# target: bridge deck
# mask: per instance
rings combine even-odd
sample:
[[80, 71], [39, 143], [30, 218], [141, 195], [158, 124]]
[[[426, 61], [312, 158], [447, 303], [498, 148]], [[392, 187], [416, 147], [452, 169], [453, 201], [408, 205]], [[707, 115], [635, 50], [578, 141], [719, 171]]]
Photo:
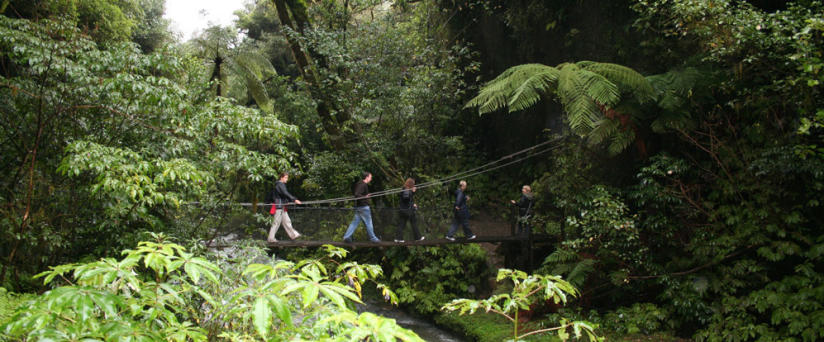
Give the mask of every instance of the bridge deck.
[[[451, 244], [482, 243], [493, 243], [523, 241], [527, 241], [529, 238], [525, 236], [477, 236], [475, 239], [469, 240], [465, 238], [457, 237], [455, 241], [451, 241], [444, 238], [430, 238], [420, 241], [416, 241], [406, 240], [402, 243], [398, 243], [391, 240], [378, 242], [362, 241], [357, 241], [350, 243], [339, 241], [321, 241], [301, 240], [300, 238], [296, 240], [280, 240], [274, 243], [267, 243], [267, 247], [274, 248], [313, 247], [317, 247], [327, 244], [340, 247], [381, 247], [404, 246], [437, 246]], [[540, 236], [533, 236], [531, 240], [536, 241], [548, 240], [548, 237]]]

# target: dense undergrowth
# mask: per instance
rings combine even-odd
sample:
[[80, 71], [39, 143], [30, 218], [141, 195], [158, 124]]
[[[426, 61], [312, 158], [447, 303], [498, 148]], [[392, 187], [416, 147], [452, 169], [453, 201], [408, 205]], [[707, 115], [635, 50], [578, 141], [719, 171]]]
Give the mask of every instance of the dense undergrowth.
[[[531, 275], [537, 278], [560, 275], [579, 291], [567, 310], [541, 304], [521, 308], [532, 324], [557, 322], [558, 314], [596, 323], [610, 335], [675, 336], [703, 341], [816, 340], [824, 339], [824, 238], [820, 213], [824, 191], [824, 5], [819, 1], [768, 2], [760, 1], [631, 0], [602, 2], [542, 1], [257, 1], [238, 12], [236, 27], [211, 27], [189, 42], [173, 42], [162, 19], [163, 0], [12, 1], [0, 3], [0, 173], [0, 280], [5, 304], [30, 299], [10, 292], [40, 293], [31, 313], [16, 312], [19, 323], [7, 325], [7, 334], [30, 334], [41, 318], [55, 324], [42, 334], [83, 333], [133, 325], [147, 336], [216, 336], [198, 311], [221, 286], [205, 274], [219, 272], [260, 297], [229, 302], [241, 309], [225, 311], [227, 319], [242, 328], [228, 339], [258, 338], [265, 329], [266, 308], [288, 307], [300, 316], [346, 321], [347, 334], [361, 334], [360, 325], [382, 322], [378, 317], [350, 316], [332, 293], [309, 292], [282, 305], [269, 297], [238, 269], [215, 258], [205, 270], [180, 269], [191, 257], [175, 247], [158, 259], [146, 249], [117, 254], [161, 233], [195, 246], [237, 226], [250, 231], [265, 229], [269, 217], [248, 218], [250, 208], [226, 204], [242, 202], [258, 210], [280, 171], [293, 174], [288, 188], [301, 200], [346, 197], [361, 171], [374, 173], [373, 191], [398, 188], [408, 176], [424, 183], [468, 170], [539, 143], [553, 142], [524, 162], [470, 176], [471, 210], [509, 218], [507, 205], [524, 183], [532, 186], [536, 200], [529, 219], [536, 233], [552, 235], [557, 245], [536, 245], [535, 255], [548, 255]], [[355, 251], [349, 260], [380, 266], [402, 307], [432, 316], [455, 298], [482, 301], [515, 289], [489, 287], [488, 255], [476, 246]], [[451, 219], [454, 182], [417, 191], [416, 200], [445, 222]], [[326, 250], [283, 256], [295, 263], [283, 270], [284, 283], [323, 274], [319, 265], [300, 261], [327, 258]], [[327, 331], [289, 326], [285, 311], [270, 312], [271, 323], [284, 327], [285, 336], [326, 337]], [[463, 318], [471, 331], [492, 332], [495, 322], [475, 315]], [[148, 285], [154, 294], [121, 284], [102, 284], [94, 273]], [[59, 289], [32, 276], [58, 266], [45, 274], [74, 284]], [[45, 302], [65, 309], [71, 320], [48, 315]], [[372, 205], [393, 208], [397, 198], [375, 196]], [[346, 223], [323, 221], [324, 228], [338, 236]], [[329, 272], [322, 281], [351, 286]], [[102, 322], [115, 312], [124, 314], [109, 326]], [[141, 276], [111, 273], [120, 266]], [[196, 285], [209, 283], [209, 291], [192, 292]], [[325, 308], [343, 314], [329, 319]], [[68, 312], [79, 305], [94, 309]]]

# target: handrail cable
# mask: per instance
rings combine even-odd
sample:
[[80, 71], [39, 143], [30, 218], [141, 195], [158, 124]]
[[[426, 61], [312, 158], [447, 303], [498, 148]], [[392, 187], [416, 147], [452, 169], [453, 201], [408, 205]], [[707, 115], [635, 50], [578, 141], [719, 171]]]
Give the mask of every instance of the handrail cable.
[[[435, 180], [426, 182], [420, 184], [416, 184], [416, 188], [425, 188], [439, 185], [462, 178], [467, 178], [493, 171], [512, 164], [543, 154], [552, 150], [556, 149], [558, 145], [551, 146], [547, 148], [538, 151], [497, 166], [492, 166], [505, 160], [526, 153], [548, 144], [558, 142], [560, 138], [555, 138], [502, 157], [496, 160], [477, 167]], [[375, 192], [363, 197], [348, 196], [321, 200], [307, 201], [301, 201], [301, 205], [309, 205], [328, 204], [351, 201], [360, 199], [380, 197], [402, 192], [404, 188], [394, 188]], [[251, 206], [253, 203], [245, 202], [233, 204], [243, 206]], [[258, 205], [265, 206], [273, 205], [276, 203], [258, 203]], [[295, 202], [281, 203], [287, 205], [295, 205]], [[197, 202], [190, 202], [193, 204]]]

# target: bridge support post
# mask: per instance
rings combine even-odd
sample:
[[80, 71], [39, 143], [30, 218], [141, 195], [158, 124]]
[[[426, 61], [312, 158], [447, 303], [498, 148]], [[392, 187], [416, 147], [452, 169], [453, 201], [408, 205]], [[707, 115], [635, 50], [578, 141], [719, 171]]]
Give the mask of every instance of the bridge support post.
[[533, 254], [534, 241], [531, 227], [525, 225], [525, 231], [518, 235], [517, 229], [519, 217], [518, 209], [513, 205], [511, 225], [511, 235], [518, 238], [516, 241], [504, 242], [503, 245], [505, 253], [505, 258], [504, 263], [506, 268], [515, 269], [527, 272], [531, 272], [534, 268], [534, 252]]
[[533, 271], [534, 263], [534, 254], [533, 250], [534, 244], [532, 230], [527, 228], [527, 236], [523, 250], [523, 253], [525, 253], [526, 267], [524, 271], [529, 273]]

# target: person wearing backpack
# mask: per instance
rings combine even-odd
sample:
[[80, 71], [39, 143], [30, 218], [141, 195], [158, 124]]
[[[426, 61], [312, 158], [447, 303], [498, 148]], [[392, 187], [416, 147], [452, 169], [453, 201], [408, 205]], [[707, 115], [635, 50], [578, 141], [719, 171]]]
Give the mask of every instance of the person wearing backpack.
[[267, 240], [269, 243], [273, 243], [277, 242], [275, 235], [282, 223], [286, 232], [292, 240], [294, 240], [302, 235], [292, 227], [291, 219], [288, 214], [287, 204], [292, 202], [296, 204], [301, 204], [301, 201], [287, 191], [286, 182], [288, 182], [289, 174], [283, 171], [279, 176], [279, 180], [276, 182], [274, 194], [274, 204], [269, 213], [274, 215], [273, 222], [269, 232]]
[[414, 202], [414, 195], [416, 191], [415, 182], [414, 178], [408, 178], [404, 184], [404, 188], [400, 194], [399, 213], [399, 223], [396, 232], [396, 236], [394, 241], [400, 243], [404, 242], [403, 237], [403, 230], [406, 226], [408, 221], [411, 225], [415, 240], [418, 241], [426, 239], [420, 232], [417, 225], [417, 218], [416, 216], [417, 206]]

